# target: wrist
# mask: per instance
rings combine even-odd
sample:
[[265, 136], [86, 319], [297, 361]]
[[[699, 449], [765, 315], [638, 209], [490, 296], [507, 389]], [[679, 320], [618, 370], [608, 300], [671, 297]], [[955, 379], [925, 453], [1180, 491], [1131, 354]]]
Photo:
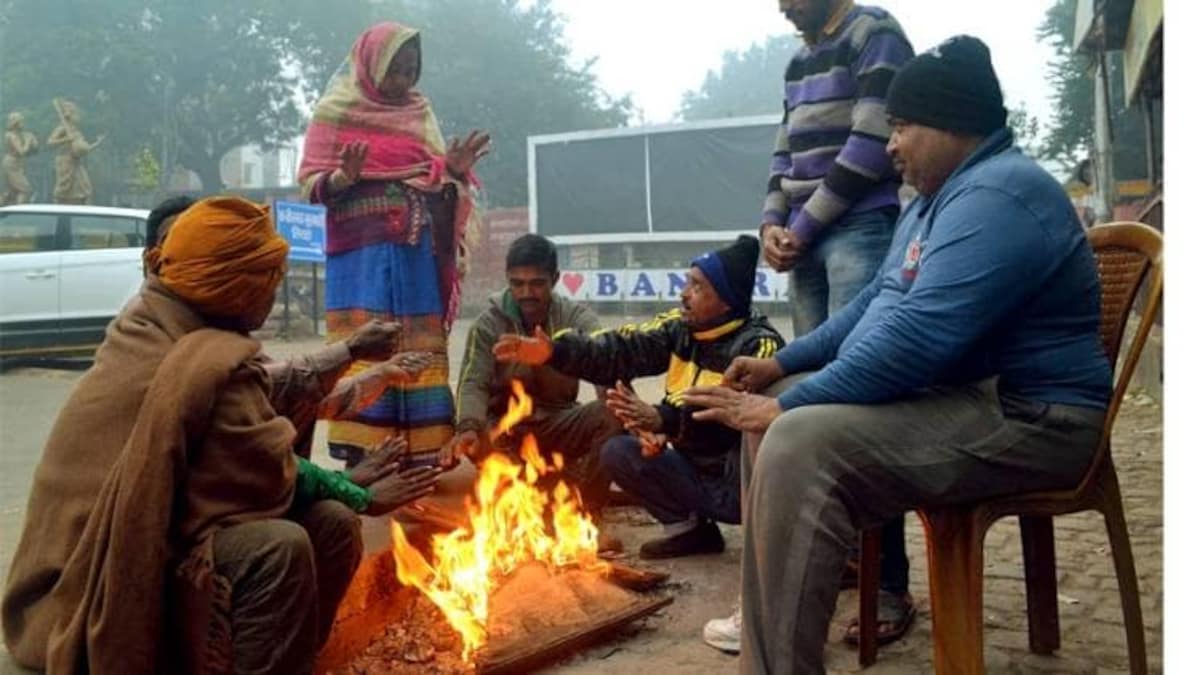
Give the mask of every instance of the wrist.
[[765, 221], [760, 225], [759, 232], [759, 238], [762, 239], [765, 235], [768, 230], [773, 227], [783, 227], [782, 224], [769, 221]]
[[483, 429], [483, 424], [481, 421], [473, 419], [463, 419], [458, 422], [455, 429], [455, 434], [460, 435], [472, 432], [477, 434]]
[[355, 182], [342, 168], [337, 168], [330, 176], [329, 183], [331, 189], [335, 192], [339, 192], [349, 187]]

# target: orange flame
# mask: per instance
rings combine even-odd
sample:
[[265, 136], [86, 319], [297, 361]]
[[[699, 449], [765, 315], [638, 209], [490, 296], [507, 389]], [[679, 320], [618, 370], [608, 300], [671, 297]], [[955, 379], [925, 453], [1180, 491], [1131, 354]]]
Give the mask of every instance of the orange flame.
[[[467, 662], [487, 641], [488, 596], [507, 575], [526, 562], [539, 561], [552, 568], [575, 566], [602, 570], [608, 566], [598, 559], [598, 530], [581, 508], [578, 493], [560, 479], [548, 496], [537, 484], [543, 477], [562, 470], [563, 456], [554, 452], [551, 465], [544, 460], [532, 435], [525, 435], [520, 450], [521, 464], [499, 452], [488, 456], [480, 467], [473, 497], [467, 497], [468, 526], [432, 538], [432, 563], [408, 543], [401, 526], [391, 522], [397, 576], [400, 582], [418, 589], [438, 606], [463, 641], [462, 659]], [[491, 434], [493, 441], [533, 412], [532, 402], [519, 381], [514, 380], [509, 410]], [[549, 525], [545, 516], [548, 508], [551, 514]]]

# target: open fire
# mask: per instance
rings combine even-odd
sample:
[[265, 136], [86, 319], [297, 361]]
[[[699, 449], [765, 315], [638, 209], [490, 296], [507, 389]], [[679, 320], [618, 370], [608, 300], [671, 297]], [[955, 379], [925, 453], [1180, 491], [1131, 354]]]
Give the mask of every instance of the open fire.
[[[598, 529], [582, 509], [578, 492], [559, 479], [548, 495], [539, 485], [547, 483], [543, 477], [562, 471], [562, 455], [553, 452], [550, 465], [544, 460], [532, 435], [525, 435], [521, 445], [519, 463], [498, 452], [487, 457], [481, 465], [472, 496], [467, 497], [468, 525], [432, 538], [432, 560], [428, 560], [407, 541], [402, 527], [392, 521], [393, 550], [399, 582], [417, 588], [441, 610], [448, 622], [463, 639], [462, 659], [467, 662], [486, 643], [489, 598], [504, 578], [523, 564], [537, 560], [551, 569], [577, 568], [604, 573], [609, 566], [598, 558]], [[510, 430], [533, 411], [533, 404], [520, 382], [514, 379], [508, 412], [490, 435], [493, 441]]]

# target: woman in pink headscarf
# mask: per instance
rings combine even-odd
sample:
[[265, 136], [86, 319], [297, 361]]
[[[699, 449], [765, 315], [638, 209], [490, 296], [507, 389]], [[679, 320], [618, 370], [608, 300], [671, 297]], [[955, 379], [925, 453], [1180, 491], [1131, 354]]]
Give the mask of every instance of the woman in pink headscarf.
[[[489, 135], [476, 131], [446, 146], [429, 102], [415, 87], [422, 71], [419, 31], [397, 23], [380, 23], [363, 33], [319, 101], [307, 133], [299, 180], [310, 201], [328, 206], [326, 289], [327, 323], [330, 341], [340, 340], [373, 318], [402, 323], [400, 351], [433, 352], [436, 361], [416, 381], [394, 389], [352, 421], [332, 423], [329, 436], [331, 453], [353, 464], [389, 435], [405, 437], [416, 462], [436, 462], [437, 451], [452, 437], [454, 406], [448, 383], [447, 334], [458, 308], [460, 282], [478, 219], [472, 196], [478, 184], [471, 169], [488, 151]], [[356, 364], [346, 375], [351, 375], [369, 364]]]

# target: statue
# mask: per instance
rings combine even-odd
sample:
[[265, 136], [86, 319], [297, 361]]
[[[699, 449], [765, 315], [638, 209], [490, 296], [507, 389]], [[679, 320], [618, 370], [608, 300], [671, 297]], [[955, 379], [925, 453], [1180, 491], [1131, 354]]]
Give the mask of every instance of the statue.
[[35, 153], [38, 147], [38, 141], [32, 133], [23, 129], [24, 116], [17, 112], [13, 112], [8, 115], [4, 140], [4, 154], [2, 165], [5, 178], [6, 189], [0, 197], [0, 205], [21, 204], [28, 202], [32, 194], [32, 188], [26, 176], [24, 166], [26, 157]]
[[93, 193], [92, 185], [84, 163], [84, 157], [103, 142], [105, 135], [100, 135], [94, 143], [89, 143], [78, 128], [81, 115], [77, 106], [72, 102], [55, 98], [54, 105], [60, 120], [59, 126], [55, 128], [47, 140], [48, 145], [61, 147], [55, 161], [56, 177], [54, 196], [56, 202], [66, 204], [84, 204], [89, 202]]

